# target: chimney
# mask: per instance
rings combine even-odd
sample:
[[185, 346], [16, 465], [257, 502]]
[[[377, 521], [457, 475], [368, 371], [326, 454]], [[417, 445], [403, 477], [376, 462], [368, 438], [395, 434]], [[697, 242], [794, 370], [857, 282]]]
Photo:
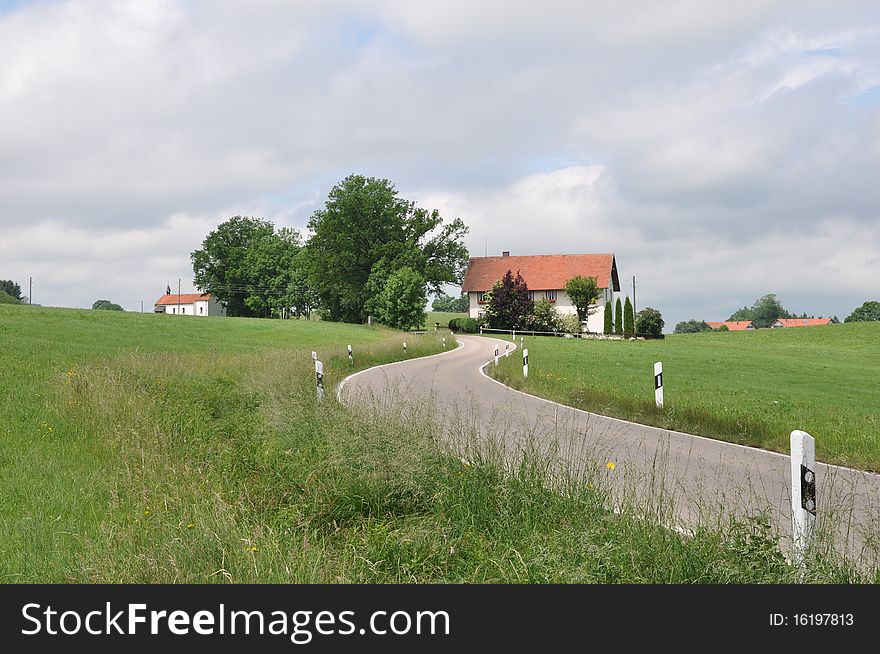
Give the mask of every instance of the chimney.
[[510, 256], [510, 252], [508, 251], [503, 251], [502, 253], [502, 257], [508, 257]]

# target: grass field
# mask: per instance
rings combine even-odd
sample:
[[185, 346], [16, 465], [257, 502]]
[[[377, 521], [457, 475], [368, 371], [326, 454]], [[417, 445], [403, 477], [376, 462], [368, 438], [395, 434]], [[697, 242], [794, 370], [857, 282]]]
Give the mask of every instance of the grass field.
[[[609, 511], [603, 490], [604, 468], [585, 478], [551, 482], [544, 461], [528, 455], [512, 469], [477, 447], [466, 452], [467, 463], [438, 436], [430, 417], [416, 421], [352, 412], [336, 402], [332, 386], [350, 371], [344, 346], [353, 344], [357, 367], [403, 358], [401, 343], [406, 338], [410, 356], [435, 352], [441, 347], [435, 335], [413, 336], [381, 328], [314, 322], [193, 318], [0, 305], [0, 531], [0, 582], [316, 582], [653, 582], [662, 583], [791, 582], [802, 578], [785, 560], [762, 520], [713, 526], [686, 538], [636, 510]], [[850, 568], [818, 553], [806, 580], [844, 582], [865, 580]], [[328, 394], [324, 402], [316, 403], [311, 352], [314, 348], [325, 362]]]
[[[816, 438], [817, 457], [823, 461], [880, 471], [880, 332], [880, 323], [855, 323], [822, 327], [746, 332], [673, 335], [658, 341], [611, 341], [525, 337], [530, 356], [530, 374], [527, 382], [522, 379], [521, 360], [516, 356], [504, 361], [492, 374], [510, 385], [556, 401], [610, 416], [783, 452], [788, 451], [790, 431], [801, 428]], [[654, 407], [653, 362], [663, 361], [665, 407], [661, 411]]]
[[426, 327], [429, 329], [433, 329], [435, 322], [439, 322], [441, 330], [447, 328], [449, 321], [455, 318], [463, 318], [469, 315], [465, 313], [439, 312], [431, 311], [426, 313]]

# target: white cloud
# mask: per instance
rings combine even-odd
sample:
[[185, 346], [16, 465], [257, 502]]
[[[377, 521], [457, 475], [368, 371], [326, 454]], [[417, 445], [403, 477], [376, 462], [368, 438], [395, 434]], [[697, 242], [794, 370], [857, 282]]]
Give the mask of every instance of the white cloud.
[[876, 279], [880, 152], [880, 55], [880, 15], [874, 2], [747, 2], [591, 3], [427, 2], [335, 0], [323, 3], [82, 0], [27, 3], [0, 15], [0, 276], [39, 279], [37, 299], [53, 304], [88, 305], [106, 284], [113, 300], [135, 308], [148, 290], [189, 273], [189, 254], [213, 225], [235, 213], [260, 215], [301, 228], [332, 184], [352, 172], [391, 178], [407, 194], [471, 224], [470, 247], [480, 255], [488, 232], [491, 249], [525, 252], [614, 250], [623, 269], [638, 273], [647, 300], [677, 317], [716, 317], [772, 290], [810, 312], [826, 311], [821, 301], [807, 302], [812, 288], [839, 299], [829, 309], [841, 314], [876, 291], [865, 279]]

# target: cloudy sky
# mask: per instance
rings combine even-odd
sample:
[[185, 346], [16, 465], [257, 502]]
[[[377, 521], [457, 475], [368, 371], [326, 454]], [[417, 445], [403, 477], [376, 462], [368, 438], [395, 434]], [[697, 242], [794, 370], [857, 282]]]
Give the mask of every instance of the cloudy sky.
[[352, 172], [391, 179], [403, 196], [467, 222], [471, 254], [524, 254], [613, 251], [623, 280], [638, 276], [638, 305], [659, 307], [669, 327], [686, 318], [721, 319], [765, 293], [775, 292], [790, 310], [843, 317], [866, 299], [880, 299], [880, 10], [876, 2], [791, 2], [702, 0], [514, 3], [507, 1], [293, 1], [0, 0], [0, 278], [33, 279], [35, 303], [81, 307], [105, 297], [133, 310], [152, 305], [168, 281], [193, 290], [189, 255], [216, 224], [235, 214], [266, 217], [281, 225], [303, 228], [332, 185]]

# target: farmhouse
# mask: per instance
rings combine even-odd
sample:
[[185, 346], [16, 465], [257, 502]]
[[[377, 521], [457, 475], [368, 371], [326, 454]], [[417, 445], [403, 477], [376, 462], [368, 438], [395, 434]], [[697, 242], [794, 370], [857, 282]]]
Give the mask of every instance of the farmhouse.
[[563, 289], [567, 281], [578, 275], [595, 278], [600, 292], [596, 310], [589, 318], [587, 329], [592, 332], [603, 332], [605, 302], [615, 300], [614, 292], [620, 292], [620, 287], [614, 254], [577, 254], [518, 256], [510, 256], [508, 251], [501, 256], [471, 257], [461, 290], [469, 296], [469, 315], [473, 318], [478, 318], [484, 314], [485, 295], [510, 269], [515, 276], [519, 272], [525, 280], [534, 301], [545, 299], [552, 303], [560, 314], [576, 314], [576, 308]]
[[797, 327], [806, 326], [816, 326], [832, 324], [834, 322], [832, 318], [793, 318], [789, 319], [779, 319], [770, 326], [772, 328]]
[[214, 299], [211, 294], [197, 294], [165, 294], [154, 303], [154, 312], [181, 315], [206, 316], [226, 316], [225, 308]]
[[727, 321], [721, 322], [707, 321], [706, 323], [711, 329], [715, 331], [719, 330], [722, 326], [726, 326], [729, 331], [755, 330], [755, 328], [752, 321]]

